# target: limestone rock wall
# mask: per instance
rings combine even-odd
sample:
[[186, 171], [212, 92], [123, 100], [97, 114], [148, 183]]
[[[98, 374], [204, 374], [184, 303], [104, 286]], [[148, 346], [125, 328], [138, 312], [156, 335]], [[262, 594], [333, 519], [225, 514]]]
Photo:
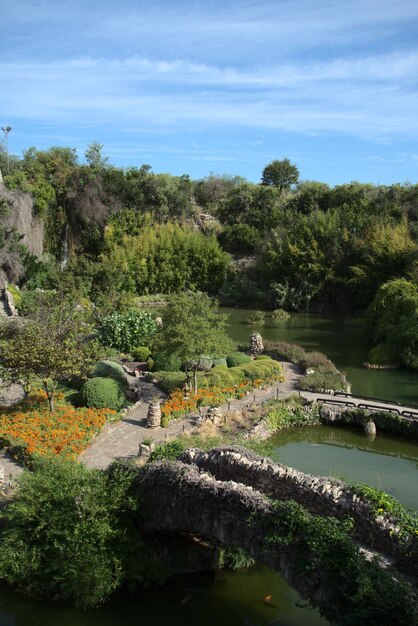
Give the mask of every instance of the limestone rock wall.
[[10, 211], [10, 214], [4, 218], [3, 223], [8, 226], [16, 229], [23, 237], [22, 242], [28, 249], [31, 254], [38, 256], [42, 255], [44, 247], [44, 223], [42, 219], [33, 215], [33, 201], [30, 194], [17, 190], [9, 190], [0, 182], [0, 199], [5, 200]]
[[355, 523], [355, 537], [364, 544], [387, 553], [398, 559], [400, 564], [408, 571], [418, 576], [418, 565], [414, 559], [405, 557], [401, 549], [397, 526], [388, 515], [375, 516], [369, 503], [340, 481], [324, 477], [316, 477], [272, 461], [254, 454], [243, 448], [231, 446], [215, 448], [206, 452], [195, 449], [190, 449], [181, 454], [180, 461], [198, 466], [203, 472], [209, 472], [217, 479], [223, 481], [233, 480], [278, 500], [294, 500], [313, 513], [325, 516], [333, 516], [341, 519], [352, 517]]

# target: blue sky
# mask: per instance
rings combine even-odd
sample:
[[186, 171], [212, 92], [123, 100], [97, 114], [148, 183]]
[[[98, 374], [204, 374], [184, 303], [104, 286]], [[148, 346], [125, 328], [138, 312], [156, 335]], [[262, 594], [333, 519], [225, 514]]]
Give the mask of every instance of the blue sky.
[[34, 144], [39, 150], [56, 144], [76, 147], [81, 158], [90, 141], [101, 142], [112, 163], [122, 166], [152, 165], [154, 171], [203, 177], [211, 172], [237, 174], [257, 182], [266, 163], [286, 156], [298, 165], [302, 179], [314, 179], [336, 184], [353, 180], [378, 183], [418, 182], [418, 0], [225, 0], [221, 1], [161, 0], [0, 0], [0, 124], [13, 126], [9, 138], [10, 151], [18, 154]]

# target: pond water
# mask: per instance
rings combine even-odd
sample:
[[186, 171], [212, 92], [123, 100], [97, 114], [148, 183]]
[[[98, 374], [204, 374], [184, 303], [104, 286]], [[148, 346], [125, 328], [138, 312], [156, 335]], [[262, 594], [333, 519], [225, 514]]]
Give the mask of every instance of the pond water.
[[[158, 626], [212, 626], [217, 623], [232, 626], [266, 626], [274, 623], [283, 626], [325, 626], [328, 622], [320, 618], [319, 613], [302, 607], [300, 598], [279, 575], [260, 565], [243, 570], [218, 572], [214, 575], [197, 575], [180, 578], [160, 588], [146, 589], [134, 596], [116, 597], [99, 609], [83, 612], [66, 605], [25, 599], [3, 584], [0, 588], [0, 626], [95, 626], [133, 626], [139, 624]], [[380, 435], [371, 443], [361, 431], [330, 427], [285, 430], [272, 439], [277, 459], [286, 464], [312, 474], [335, 476], [357, 482], [364, 482], [386, 490], [406, 505], [418, 510], [418, 493], [416, 487], [418, 460], [418, 445], [396, 437]], [[327, 354], [348, 376], [354, 393], [414, 403], [418, 403], [418, 374], [400, 370], [391, 372], [366, 370], [361, 367], [369, 348], [364, 323], [360, 320], [330, 320], [311, 315], [295, 314], [287, 322], [275, 322], [268, 313], [265, 325], [259, 328], [247, 325], [246, 320], [252, 311], [239, 309], [222, 309], [230, 315], [229, 331], [232, 338], [239, 343], [247, 343], [250, 333], [257, 330], [267, 339], [297, 343], [309, 350], [319, 350]], [[261, 599], [270, 594], [275, 608], [265, 606]]]
[[362, 431], [340, 427], [320, 426], [284, 430], [276, 434], [269, 440], [275, 447], [274, 458], [284, 464], [310, 474], [337, 477], [346, 481], [368, 484], [388, 492], [408, 507], [418, 511], [418, 443], [389, 435], [379, 434], [374, 441], [370, 441]]
[[308, 350], [318, 350], [325, 353], [347, 376], [352, 385], [352, 392], [360, 395], [404, 402], [418, 404], [418, 373], [400, 369], [388, 371], [370, 370], [362, 368], [362, 364], [366, 359], [370, 344], [364, 320], [357, 318], [329, 319], [309, 314], [293, 314], [288, 321], [274, 321], [270, 312], [266, 313], [264, 326], [249, 325], [246, 320], [253, 311], [233, 308], [222, 308], [222, 312], [229, 314], [229, 334], [234, 341], [244, 344], [248, 344], [249, 335], [256, 330], [267, 340], [280, 340], [298, 344]]
[[[232, 626], [264, 626], [275, 624], [282, 626], [326, 626], [328, 622], [320, 617], [318, 611], [300, 607], [301, 600], [297, 593], [290, 588], [280, 576], [265, 567], [257, 565], [244, 570], [219, 572], [215, 575], [195, 575], [182, 578], [165, 585], [161, 588], [146, 589], [134, 596], [115, 598], [101, 608], [87, 611], [77, 611], [70, 606], [26, 599], [4, 586], [0, 587], [0, 626], [86, 626], [213, 626], [217, 624]], [[267, 606], [261, 601], [268, 595], [272, 595], [271, 606]]]

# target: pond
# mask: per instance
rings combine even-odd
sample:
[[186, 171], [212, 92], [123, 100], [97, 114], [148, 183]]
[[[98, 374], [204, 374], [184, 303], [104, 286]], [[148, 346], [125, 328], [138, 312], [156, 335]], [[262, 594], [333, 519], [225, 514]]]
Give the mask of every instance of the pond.
[[[6, 586], [0, 587], [0, 626], [106, 626], [137, 626], [141, 623], [145, 626], [212, 626], [216, 624], [227, 624], [231, 626], [265, 626], [278, 623], [282, 626], [326, 626], [328, 621], [320, 618], [318, 611], [300, 607], [301, 599], [280, 576], [265, 567], [257, 565], [246, 569], [235, 571], [222, 571], [214, 575], [196, 575], [180, 578], [160, 588], [146, 589], [134, 596], [115, 598], [101, 608], [87, 611], [78, 611], [67, 605], [25, 599]], [[268, 595], [272, 595], [271, 606], [266, 606], [262, 600]]]
[[418, 443], [390, 435], [379, 434], [374, 441], [370, 441], [362, 430], [349, 429], [345, 427], [319, 426], [284, 430], [274, 435], [269, 441], [275, 448], [273, 458], [286, 465], [310, 474], [336, 477], [349, 482], [365, 483], [388, 492], [408, 507], [418, 511], [418, 491], [416, 487], [418, 478]]
[[271, 312], [266, 313], [264, 326], [249, 325], [246, 320], [253, 311], [247, 309], [224, 308], [220, 309], [229, 315], [228, 331], [232, 339], [241, 344], [248, 344], [249, 335], [256, 330], [267, 340], [280, 340], [299, 344], [307, 350], [318, 350], [325, 353], [347, 376], [352, 385], [352, 392], [360, 395], [398, 401], [406, 403], [418, 404], [418, 373], [402, 369], [389, 371], [369, 370], [362, 367], [362, 363], [366, 360], [370, 344], [364, 320], [357, 318], [338, 318], [330, 319], [308, 314], [293, 314], [288, 321], [276, 321], [272, 319]]

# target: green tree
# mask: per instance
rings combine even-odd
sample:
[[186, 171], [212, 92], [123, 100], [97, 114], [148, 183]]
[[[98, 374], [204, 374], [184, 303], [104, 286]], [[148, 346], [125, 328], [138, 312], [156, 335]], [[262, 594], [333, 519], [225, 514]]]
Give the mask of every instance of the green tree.
[[29, 381], [35, 379], [40, 379], [47, 395], [50, 411], [54, 410], [54, 396], [60, 380], [85, 375], [100, 356], [101, 350], [97, 343], [91, 338], [94, 329], [86, 320], [86, 313], [73, 302], [63, 299], [60, 294], [45, 294], [44, 300], [30, 316], [17, 322], [5, 322], [0, 331], [0, 363], [8, 373], [7, 379]]
[[204, 293], [180, 293], [172, 297], [163, 315], [163, 324], [157, 336], [155, 351], [160, 350], [171, 356], [177, 356], [185, 366], [193, 370], [194, 393], [197, 393], [197, 373], [199, 365], [199, 360], [202, 355], [209, 355], [215, 357], [225, 356], [232, 348], [232, 343], [225, 331], [227, 320], [226, 316], [219, 314], [217, 303]]
[[369, 321], [373, 329], [375, 341], [379, 344], [388, 345], [406, 366], [418, 370], [418, 289], [416, 285], [403, 278], [387, 281], [378, 290], [368, 312]]
[[299, 171], [296, 165], [292, 164], [289, 159], [286, 158], [281, 160], [275, 160], [270, 163], [263, 169], [261, 181], [262, 185], [271, 185], [276, 187], [281, 191], [288, 189], [293, 185], [297, 184], [299, 177]]
[[91, 142], [88, 146], [85, 152], [85, 157], [87, 162], [89, 166], [93, 168], [100, 169], [107, 167], [109, 159], [109, 156], [104, 155], [102, 151], [104, 146], [97, 142]]

